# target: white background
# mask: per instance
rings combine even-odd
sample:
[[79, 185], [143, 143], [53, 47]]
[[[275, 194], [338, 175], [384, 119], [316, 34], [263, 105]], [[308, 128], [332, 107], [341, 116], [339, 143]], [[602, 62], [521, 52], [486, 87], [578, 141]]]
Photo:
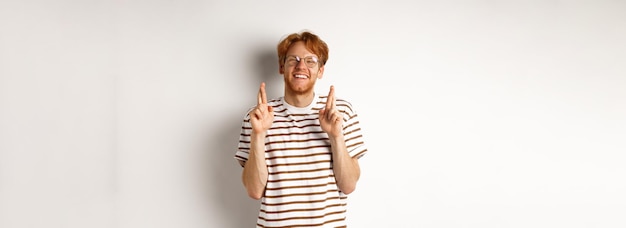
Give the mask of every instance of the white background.
[[361, 118], [370, 153], [361, 159], [362, 177], [355, 192], [350, 197], [348, 217], [351, 227], [481, 227], [626, 227], [626, 38], [626, 1], [521, 1], [298, 1], [100, 0], [84, 1], [0, 0], [0, 228], [88, 228], [254, 227], [259, 202], [248, 198], [240, 181], [241, 168], [233, 158], [243, 115], [254, 104], [259, 82], [267, 81], [270, 98], [283, 94], [274, 47], [283, 35], [308, 29], [320, 35], [330, 45], [330, 57], [325, 73], [316, 90], [326, 94], [329, 85], [336, 85], [337, 96], [351, 100]]

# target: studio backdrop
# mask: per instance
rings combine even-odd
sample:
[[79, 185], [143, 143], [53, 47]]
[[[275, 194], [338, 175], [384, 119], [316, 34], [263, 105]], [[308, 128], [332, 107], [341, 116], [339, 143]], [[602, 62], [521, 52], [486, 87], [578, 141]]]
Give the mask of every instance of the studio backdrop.
[[626, 2], [599, 0], [565, 1], [450, 1], [232, 1], [192, 0], [170, 1], [97, 0], [83, 1], [0, 0], [0, 228], [239, 228], [255, 226], [260, 201], [249, 199], [241, 182], [241, 168], [234, 158], [243, 116], [255, 103], [259, 84], [266, 81], [269, 98], [280, 97], [284, 91], [276, 54], [276, 44], [287, 34], [306, 30], [316, 33], [329, 44], [330, 54], [323, 78], [317, 82], [316, 92], [327, 93], [330, 85], [335, 85], [337, 97], [349, 100], [360, 118], [369, 153], [360, 160], [362, 175], [355, 192], [349, 195], [348, 220], [350, 227], [488, 228], [626, 227]]

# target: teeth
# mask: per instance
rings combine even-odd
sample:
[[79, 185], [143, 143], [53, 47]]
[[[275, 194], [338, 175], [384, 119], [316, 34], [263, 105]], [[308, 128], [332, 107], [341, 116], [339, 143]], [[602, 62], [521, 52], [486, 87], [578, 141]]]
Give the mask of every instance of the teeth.
[[296, 78], [307, 78], [307, 76], [305, 75], [295, 75]]

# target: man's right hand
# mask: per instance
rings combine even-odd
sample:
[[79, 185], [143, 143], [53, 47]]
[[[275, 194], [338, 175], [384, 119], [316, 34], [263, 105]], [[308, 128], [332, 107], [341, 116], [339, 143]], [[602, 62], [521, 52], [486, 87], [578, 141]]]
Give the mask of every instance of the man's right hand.
[[273, 122], [274, 117], [273, 108], [267, 104], [267, 97], [265, 89], [265, 83], [261, 83], [260, 89], [257, 97], [258, 101], [257, 105], [254, 109], [250, 111], [249, 115], [253, 133], [258, 134], [266, 134], [267, 130], [269, 130]]

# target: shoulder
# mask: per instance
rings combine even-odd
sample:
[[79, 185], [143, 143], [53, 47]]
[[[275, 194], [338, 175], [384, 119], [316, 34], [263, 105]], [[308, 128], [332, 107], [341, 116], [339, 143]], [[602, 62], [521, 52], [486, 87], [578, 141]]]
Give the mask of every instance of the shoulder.
[[[338, 109], [347, 112], [352, 113], [354, 112], [354, 108], [351, 102], [347, 99], [340, 97], [336, 97], [335, 100], [335, 105], [337, 108]], [[328, 96], [326, 95], [320, 95], [320, 103], [324, 104], [325, 105], [328, 101]]]
[[[283, 105], [282, 104], [283, 97], [277, 97], [279, 98], [274, 98], [267, 101], [268, 105], [275, 107]], [[249, 111], [257, 107], [257, 103], [253, 104], [254, 105], [249, 106], [248, 111]]]
[[[268, 105], [275, 109], [276, 111], [276, 108], [283, 106], [283, 105], [282, 101], [283, 97], [277, 97], [279, 98], [274, 98], [270, 100], [268, 100]], [[248, 118], [249, 118], [249, 113], [257, 107], [257, 103], [253, 105], [248, 107], [247, 112], [246, 110], [245, 117]]]
[[336, 100], [336, 105], [338, 106], [342, 105], [343, 106], [352, 107], [352, 103], [348, 100], [340, 97], [337, 97]]
[[[282, 97], [280, 98], [276, 98], [269, 100], [268, 101], [268, 105], [275, 107], [283, 103], [281, 101]], [[257, 103], [253, 103], [255, 104], [248, 106], [248, 108], [246, 110], [245, 115], [247, 116], [251, 111], [257, 107]]]
[[345, 99], [341, 98], [337, 97], [339, 98], [336, 98], [336, 106], [338, 109], [342, 109], [346, 111], [353, 112], [354, 112], [354, 110], [353, 106], [351, 102]]
[[[272, 106], [273, 107], [281, 106], [282, 104], [283, 97], [277, 97], [279, 98], [275, 98], [268, 100], [268, 105]], [[256, 105], [255, 106], [256, 108]]]

